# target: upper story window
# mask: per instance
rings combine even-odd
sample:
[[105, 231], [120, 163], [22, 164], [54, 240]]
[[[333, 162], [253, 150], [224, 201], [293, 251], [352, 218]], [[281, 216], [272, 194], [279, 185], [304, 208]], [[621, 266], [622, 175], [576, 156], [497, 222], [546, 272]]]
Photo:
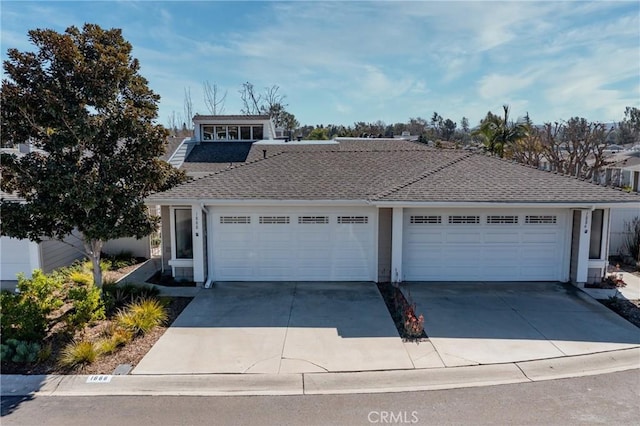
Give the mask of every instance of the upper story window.
[[231, 140], [260, 140], [264, 139], [264, 130], [262, 125], [211, 125], [205, 124], [201, 126], [202, 140], [222, 140], [226, 141]]

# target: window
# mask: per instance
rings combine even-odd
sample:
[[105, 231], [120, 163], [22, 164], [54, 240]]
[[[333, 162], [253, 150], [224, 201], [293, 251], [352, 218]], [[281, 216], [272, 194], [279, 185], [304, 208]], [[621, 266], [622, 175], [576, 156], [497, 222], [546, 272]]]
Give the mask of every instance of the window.
[[228, 125], [228, 139], [233, 140], [237, 140], [238, 138], [238, 126], [234, 126], [230, 125], [229, 127]]
[[221, 216], [220, 219], [220, 223], [223, 224], [249, 224], [251, 223], [250, 216]]
[[202, 140], [259, 140], [264, 139], [264, 133], [263, 126], [235, 125], [201, 125]]
[[205, 140], [213, 140], [214, 138], [214, 127], [212, 126], [208, 126], [204, 125], [206, 126], [202, 126], [202, 139]]
[[252, 126], [252, 139], [256, 140], [260, 140], [264, 139], [263, 128], [263, 126]]
[[291, 219], [287, 216], [260, 216], [259, 221], [260, 224], [289, 224]]
[[518, 216], [512, 216], [506, 215], [508, 216], [500, 215], [489, 215], [491, 216], [487, 216], [487, 224], [517, 224], [518, 222]]
[[525, 223], [528, 224], [556, 224], [557, 222], [557, 217], [554, 215], [527, 215], [525, 218]]
[[460, 216], [457, 215], [453, 216], [449, 216], [448, 219], [448, 223], [451, 224], [479, 224], [480, 222], [480, 217], [478, 216]]
[[298, 218], [298, 223], [301, 224], [328, 224], [330, 219], [326, 216], [301, 216], [299, 217]]
[[604, 218], [604, 209], [595, 209], [592, 213], [591, 229], [589, 251], [589, 259], [601, 259], [602, 238], [602, 234]]
[[176, 255], [176, 259], [193, 259], [192, 224], [191, 209], [177, 209], [174, 211], [175, 225]]
[[413, 224], [441, 224], [441, 216], [429, 216], [419, 215], [413, 216], [413, 214], [410, 218], [410, 223]]
[[216, 131], [216, 139], [219, 140], [224, 140], [228, 139], [227, 134], [227, 130], [226, 126], [217, 126], [215, 127]]
[[338, 216], [337, 220], [338, 224], [367, 224], [368, 222], [368, 217], [366, 216]]

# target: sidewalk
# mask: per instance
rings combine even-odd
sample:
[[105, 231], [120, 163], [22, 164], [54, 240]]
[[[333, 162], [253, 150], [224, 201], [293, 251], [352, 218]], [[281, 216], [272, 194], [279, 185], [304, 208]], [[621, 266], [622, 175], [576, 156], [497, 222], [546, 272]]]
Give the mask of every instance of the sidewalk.
[[638, 374], [640, 366], [640, 347], [624, 350], [569, 357], [512, 363], [444, 368], [343, 373], [265, 374], [226, 374], [161, 376], [153, 375], [91, 376], [76, 375], [72, 376], [32, 376], [2, 375], [0, 391], [2, 397], [15, 396], [97, 396], [118, 395], [153, 396], [160, 395], [183, 396], [299, 395], [401, 392], [477, 387], [516, 383], [522, 383], [601, 374], [631, 370], [629, 374]]

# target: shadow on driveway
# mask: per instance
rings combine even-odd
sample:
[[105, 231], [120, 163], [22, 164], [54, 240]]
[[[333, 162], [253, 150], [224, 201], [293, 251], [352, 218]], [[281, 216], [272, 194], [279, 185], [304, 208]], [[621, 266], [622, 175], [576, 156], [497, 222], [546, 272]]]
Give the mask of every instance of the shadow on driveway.
[[134, 370], [134, 374], [244, 373], [265, 372], [271, 373], [345, 371], [352, 371], [414, 368], [411, 358], [398, 334], [376, 285], [370, 282], [336, 283], [218, 283], [213, 289], [201, 291]]

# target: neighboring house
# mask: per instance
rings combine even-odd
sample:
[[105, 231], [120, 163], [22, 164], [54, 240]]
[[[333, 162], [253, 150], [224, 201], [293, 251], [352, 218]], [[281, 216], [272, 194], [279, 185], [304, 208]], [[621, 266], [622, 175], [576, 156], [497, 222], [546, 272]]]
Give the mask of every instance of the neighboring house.
[[[190, 279], [207, 286], [216, 281], [568, 281], [583, 283], [601, 278], [606, 270], [609, 242], [610, 209], [617, 207], [640, 208], [639, 196], [491, 157], [458, 150], [439, 150], [403, 140], [342, 138], [332, 143], [248, 142], [247, 154], [219, 164], [228, 145], [242, 141], [216, 140], [217, 131], [209, 132], [214, 139], [203, 139], [205, 122], [196, 118], [196, 138], [190, 143], [204, 154], [197, 156], [198, 178], [147, 198], [148, 204], [162, 206], [164, 264], [177, 279]], [[194, 174], [188, 154], [181, 167]]]
[[[65, 238], [63, 242], [48, 239], [38, 243], [4, 236], [0, 236], [0, 281], [15, 281], [17, 273], [22, 273], [30, 279], [33, 269], [40, 269], [47, 273], [57, 268], [70, 265], [74, 261], [84, 257], [82, 243], [77, 232]], [[133, 256], [149, 258], [151, 254], [150, 239], [146, 237], [139, 240], [132, 238], [124, 238], [106, 242], [103, 247], [103, 252], [114, 255], [123, 252], [130, 252]], [[35, 149], [30, 146], [22, 143], [18, 149], [3, 148], [1, 152], [17, 155], [24, 155]], [[0, 198], [10, 201], [20, 202], [22, 200], [13, 194], [4, 193], [0, 191]]]
[[600, 184], [618, 187], [625, 188], [633, 192], [640, 192], [640, 151], [634, 151], [629, 150], [622, 151], [607, 157], [607, 164], [600, 176]]
[[[70, 264], [75, 260], [81, 258], [82, 244], [76, 233], [69, 236], [62, 242], [54, 240], [46, 240], [39, 243], [0, 235], [0, 281], [13, 281], [17, 279], [16, 275], [21, 272], [29, 279], [33, 270], [38, 269], [49, 272], [56, 268]], [[20, 199], [11, 194], [0, 191], [0, 198], [19, 203]]]
[[[75, 261], [84, 257], [84, 250], [79, 231], [75, 232], [61, 241], [50, 239], [46, 239], [39, 243], [34, 242], [27, 239], [18, 239], [5, 236], [0, 236], [0, 281], [15, 281], [17, 273], [23, 273], [25, 277], [30, 278], [33, 270], [40, 269], [47, 273], [57, 268], [69, 265]], [[131, 238], [124, 238], [106, 242], [103, 247], [103, 252], [114, 255], [124, 251], [129, 252], [134, 256], [150, 258], [150, 250], [149, 237], [138, 240]], [[19, 198], [1, 191], [0, 197], [6, 200], [20, 202]]]

